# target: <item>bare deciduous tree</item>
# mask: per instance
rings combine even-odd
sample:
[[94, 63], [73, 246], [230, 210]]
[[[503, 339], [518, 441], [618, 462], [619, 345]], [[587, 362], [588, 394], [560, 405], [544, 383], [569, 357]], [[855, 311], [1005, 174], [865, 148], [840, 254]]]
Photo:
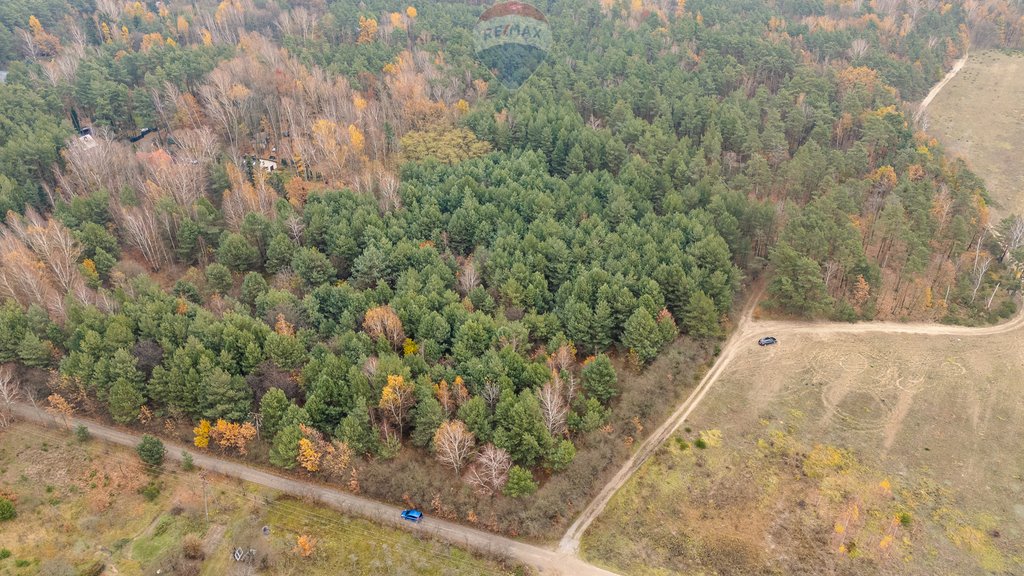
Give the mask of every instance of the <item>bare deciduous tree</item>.
[[511, 465], [511, 458], [506, 451], [491, 444], [487, 444], [480, 451], [467, 471], [466, 480], [477, 489], [480, 493], [494, 495], [502, 489], [508, 480], [508, 475]]
[[15, 377], [14, 364], [5, 364], [0, 367], [0, 427], [6, 427], [11, 421], [13, 409], [13, 405], [22, 398], [19, 384]]
[[537, 393], [540, 406], [545, 426], [550, 434], [554, 436], [562, 436], [566, 431], [566, 426], [568, 411], [568, 407], [563, 396], [562, 379], [556, 371], [552, 371], [552, 377]]
[[1022, 246], [1024, 246], [1024, 218], [1017, 216], [1013, 216], [1004, 220], [1003, 225], [1003, 252], [998, 260], [1001, 262], [1005, 259], [1007, 255], [1011, 254]]
[[472, 258], [467, 258], [463, 263], [458, 273], [458, 280], [457, 278], [459, 292], [464, 296], [467, 295], [480, 284], [480, 279], [478, 270]]
[[434, 443], [437, 458], [440, 462], [453, 469], [458, 476], [466, 462], [472, 454], [475, 446], [475, 436], [468, 429], [464, 423], [458, 420], [449, 420], [442, 423], [435, 432]]
[[977, 297], [977, 293], [991, 265], [993, 258], [986, 253], [985, 256], [976, 260], [975, 266], [971, 277], [972, 281], [972, 294], [971, 303], [973, 303]]

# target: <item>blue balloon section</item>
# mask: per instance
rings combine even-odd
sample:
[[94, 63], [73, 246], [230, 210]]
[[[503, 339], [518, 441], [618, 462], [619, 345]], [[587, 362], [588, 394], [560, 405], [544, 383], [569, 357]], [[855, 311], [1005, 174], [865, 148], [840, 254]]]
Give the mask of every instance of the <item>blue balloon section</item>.
[[503, 84], [512, 89], [520, 87], [546, 58], [551, 44], [551, 31], [544, 15], [533, 6], [520, 2], [505, 2], [491, 7], [482, 14], [474, 30], [477, 57]]

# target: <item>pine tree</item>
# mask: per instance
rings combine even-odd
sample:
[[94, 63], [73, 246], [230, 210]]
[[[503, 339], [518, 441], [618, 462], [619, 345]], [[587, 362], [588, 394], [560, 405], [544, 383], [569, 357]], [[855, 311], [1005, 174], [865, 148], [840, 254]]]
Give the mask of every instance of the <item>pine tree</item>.
[[370, 419], [369, 411], [366, 401], [363, 397], [358, 397], [352, 411], [344, 419], [339, 426], [335, 435], [349, 445], [355, 453], [360, 455], [375, 454], [379, 447], [379, 437], [376, 430], [372, 426]]
[[524, 390], [517, 396], [506, 390], [496, 408], [496, 428], [493, 439], [495, 445], [508, 451], [515, 461], [527, 466], [532, 466], [549, 450], [554, 441], [544, 424], [542, 412], [536, 396], [532, 390]]
[[121, 424], [129, 424], [138, 417], [140, 409], [144, 403], [145, 399], [134, 383], [124, 378], [118, 378], [110, 389], [108, 396], [108, 404], [112, 419]]
[[274, 437], [269, 457], [271, 464], [288, 470], [293, 469], [296, 465], [299, 452], [299, 442], [302, 438], [302, 433], [298, 424], [294, 424], [281, 429]]
[[701, 289], [692, 293], [684, 317], [684, 327], [689, 335], [699, 338], [713, 338], [721, 335], [721, 329], [716, 308], [713, 301]]
[[507, 496], [514, 498], [518, 498], [532, 494], [537, 490], [538, 486], [534, 480], [532, 473], [527, 469], [517, 465], [511, 467], [508, 474], [508, 480], [504, 487], [502, 492]]
[[445, 416], [444, 411], [440, 403], [432, 396], [426, 396], [418, 402], [413, 420], [413, 431], [411, 435], [412, 443], [416, 446], [423, 447], [427, 447], [431, 446], [435, 432], [441, 423], [445, 421]]
[[626, 322], [622, 340], [624, 346], [637, 354], [641, 362], [647, 362], [657, 356], [660, 346], [660, 336], [657, 325], [654, 319], [646, 309], [641, 307], [636, 309]]
[[493, 434], [493, 419], [486, 402], [481, 396], [474, 396], [458, 408], [458, 418], [463, 421], [481, 443], [485, 443], [491, 441]]
[[274, 438], [282, 427], [281, 425], [287, 413], [288, 409], [292, 404], [283, 391], [279, 388], [273, 387], [268, 390], [263, 396], [260, 402], [260, 413], [262, 420], [262, 434], [268, 438]]
[[207, 406], [204, 415], [211, 420], [222, 419], [234, 422], [244, 421], [247, 417], [252, 408], [252, 391], [241, 376], [232, 375], [220, 368], [216, 368], [212, 373], [207, 376], [208, 384], [205, 395]]
[[27, 332], [17, 348], [17, 353], [19, 358], [26, 366], [44, 368], [50, 365], [53, 359], [52, 345], [48, 341], [42, 340], [32, 332]]
[[600, 354], [585, 364], [582, 370], [582, 385], [588, 396], [595, 398], [600, 402], [605, 404], [619, 393], [617, 386], [617, 376], [609, 357], [604, 354]]

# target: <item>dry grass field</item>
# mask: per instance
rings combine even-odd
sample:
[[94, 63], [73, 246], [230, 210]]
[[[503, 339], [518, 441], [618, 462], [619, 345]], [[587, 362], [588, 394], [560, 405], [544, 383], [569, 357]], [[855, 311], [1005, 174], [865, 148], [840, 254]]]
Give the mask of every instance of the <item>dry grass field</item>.
[[[451, 546], [358, 519], [349, 518], [317, 504], [283, 497], [260, 487], [218, 477], [210, 477], [207, 493], [211, 523], [206, 523], [202, 482], [197, 471], [183, 472], [177, 463], [165, 463], [163, 472], [154, 478], [146, 473], [134, 452], [93, 440], [78, 443], [73, 434], [21, 423], [0, 431], [0, 493], [15, 501], [18, 517], [0, 524], [0, 576], [150, 575], [157, 574], [226, 576], [237, 575], [453, 575], [510, 574], [515, 572]], [[231, 553], [238, 547], [257, 550], [254, 562], [235, 562]], [[309, 536], [315, 543], [309, 556], [303, 558], [295, 548], [300, 535]], [[152, 480], [160, 491], [150, 499], [141, 492]], [[263, 535], [262, 526], [270, 526], [270, 535]]]
[[583, 539], [584, 558], [628, 574], [808, 574], [869, 574], [932, 575], [1019, 574], [1024, 572], [1024, 378], [1024, 334], [1019, 330], [1004, 335], [980, 337], [918, 336], [892, 334], [827, 336], [789, 335], [774, 347], [760, 348], [754, 343], [741, 351], [686, 425], [618, 494]]
[[1024, 54], [1011, 54], [995, 51], [981, 51], [971, 54], [963, 70], [943, 88], [930, 105], [926, 113], [928, 132], [936, 136], [952, 154], [963, 157], [974, 171], [983, 177], [994, 202], [993, 214], [997, 219], [1011, 213], [1024, 214], [1024, 164], [1021, 159], [1024, 148]]

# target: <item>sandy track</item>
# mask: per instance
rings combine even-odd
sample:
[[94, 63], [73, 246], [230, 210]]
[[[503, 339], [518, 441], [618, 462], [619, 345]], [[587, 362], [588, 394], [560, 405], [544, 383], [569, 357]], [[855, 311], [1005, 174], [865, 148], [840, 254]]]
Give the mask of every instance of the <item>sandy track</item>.
[[932, 101], [946, 85], [950, 81], [957, 75], [966, 63], [968, 59], [969, 53], [965, 53], [963, 57], [956, 61], [951, 69], [942, 80], [932, 87], [927, 96], [923, 99], [914, 115], [914, 121], [917, 122], [924, 113], [929, 105]]

